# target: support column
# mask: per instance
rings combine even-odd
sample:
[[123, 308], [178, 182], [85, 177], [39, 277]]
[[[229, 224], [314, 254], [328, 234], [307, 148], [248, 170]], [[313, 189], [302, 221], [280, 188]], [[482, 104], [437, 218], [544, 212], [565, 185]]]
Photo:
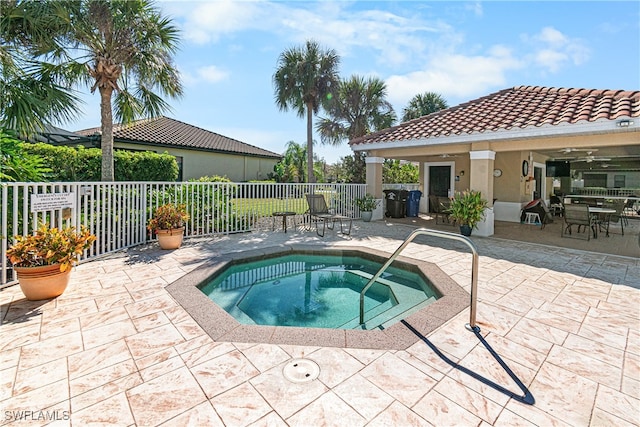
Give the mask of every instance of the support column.
[[427, 190], [425, 186], [426, 163], [420, 162], [418, 167], [419, 171], [419, 176], [418, 181], [419, 185], [418, 190], [421, 191], [421, 198], [419, 204], [419, 212], [429, 212], [428, 200], [428, 194]]
[[490, 150], [482, 150], [478, 151], [470, 151], [470, 189], [481, 192], [484, 199], [488, 201], [488, 207], [485, 212], [485, 219], [479, 223], [477, 229], [474, 233], [481, 236], [490, 236], [494, 234], [493, 190], [493, 186], [494, 180], [493, 173], [495, 156], [495, 152]]
[[366, 169], [366, 176], [367, 192], [379, 200], [378, 207], [373, 212], [372, 219], [375, 220], [383, 219], [383, 199], [382, 180], [383, 182], [382, 173], [382, 165], [385, 159], [381, 157], [365, 157]]

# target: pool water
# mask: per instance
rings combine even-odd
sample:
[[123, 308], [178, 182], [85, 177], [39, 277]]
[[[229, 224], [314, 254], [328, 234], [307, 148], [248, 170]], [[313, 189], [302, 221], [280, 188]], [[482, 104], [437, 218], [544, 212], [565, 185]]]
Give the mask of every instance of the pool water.
[[378, 262], [354, 256], [306, 254], [287, 254], [265, 259], [247, 261], [229, 266], [211, 280], [199, 286], [200, 290], [242, 324], [257, 325], [291, 326], [341, 329], [365, 329], [382, 328], [420, 309], [436, 300], [437, 294], [426, 278], [417, 273], [390, 266], [365, 294], [365, 325], [359, 324], [360, 292], [382, 264]]

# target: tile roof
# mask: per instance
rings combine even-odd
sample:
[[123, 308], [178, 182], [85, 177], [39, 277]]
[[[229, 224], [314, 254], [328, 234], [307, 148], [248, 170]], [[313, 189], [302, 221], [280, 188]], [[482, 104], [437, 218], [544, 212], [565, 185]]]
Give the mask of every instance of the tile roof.
[[553, 88], [534, 86], [520, 86], [503, 90], [472, 101], [403, 123], [350, 141], [350, 145], [412, 140], [480, 133], [518, 128], [537, 127], [545, 125], [573, 124], [582, 121], [592, 122], [601, 119], [615, 120], [620, 117], [640, 117], [640, 91]]
[[[169, 147], [190, 149], [273, 158], [281, 158], [279, 154], [200, 128], [165, 116], [156, 118], [140, 120], [125, 125], [121, 124], [115, 124], [113, 129], [114, 139], [123, 142], [150, 144]], [[92, 135], [100, 131], [100, 127], [80, 130], [76, 133], [83, 135]]]

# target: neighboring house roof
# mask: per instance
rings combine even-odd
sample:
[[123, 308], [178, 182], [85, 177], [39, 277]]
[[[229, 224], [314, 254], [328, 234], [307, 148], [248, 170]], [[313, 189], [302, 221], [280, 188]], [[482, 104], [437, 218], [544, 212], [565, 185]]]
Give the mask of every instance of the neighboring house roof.
[[384, 130], [351, 140], [350, 145], [393, 142], [478, 134], [502, 130], [513, 130], [548, 125], [575, 124], [582, 121], [593, 122], [599, 119], [614, 120], [625, 117], [640, 117], [640, 91], [626, 91], [554, 88], [533, 86], [519, 86], [494, 93], [469, 102], [418, 118]]
[[50, 125], [45, 125], [42, 130], [27, 139], [30, 142], [40, 142], [58, 145], [72, 145], [81, 144], [90, 141], [90, 138], [70, 131]]
[[[115, 124], [113, 128], [114, 140], [136, 144], [155, 145], [167, 147], [200, 150], [242, 155], [275, 158], [282, 158], [279, 154], [200, 128], [168, 117], [161, 116], [157, 118], [140, 120], [127, 124]], [[77, 131], [78, 134], [89, 136], [100, 132], [100, 127]]]

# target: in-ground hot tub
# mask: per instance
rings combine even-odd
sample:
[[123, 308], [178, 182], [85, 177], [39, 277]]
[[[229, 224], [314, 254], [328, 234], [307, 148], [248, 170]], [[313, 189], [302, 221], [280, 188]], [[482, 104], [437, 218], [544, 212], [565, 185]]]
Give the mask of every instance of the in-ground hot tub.
[[250, 259], [245, 258], [229, 263], [209, 281], [198, 285], [199, 289], [240, 323], [251, 325], [315, 327], [335, 329], [382, 329], [388, 327], [418, 310], [437, 300], [439, 294], [420, 270], [389, 266], [378, 280], [363, 294], [363, 322], [360, 323], [360, 303], [361, 291], [382, 266], [386, 260], [370, 254], [351, 251], [324, 251], [295, 251], [279, 253]]
[[359, 323], [360, 292], [363, 287], [388, 258], [389, 254], [367, 248], [353, 247], [320, 247], [305, 245], [290, 245], [227, 254], [214, 258], [166, 288], [214, 340], [367, 348], [405, 349], [421, 338], [406, 327], [405, 322], [420, 333], [426, 335], [468, 306], [469, 295], [447, 275], [433, 264], [400, 256], [382, 277], [365, 293], [365, 323]]

